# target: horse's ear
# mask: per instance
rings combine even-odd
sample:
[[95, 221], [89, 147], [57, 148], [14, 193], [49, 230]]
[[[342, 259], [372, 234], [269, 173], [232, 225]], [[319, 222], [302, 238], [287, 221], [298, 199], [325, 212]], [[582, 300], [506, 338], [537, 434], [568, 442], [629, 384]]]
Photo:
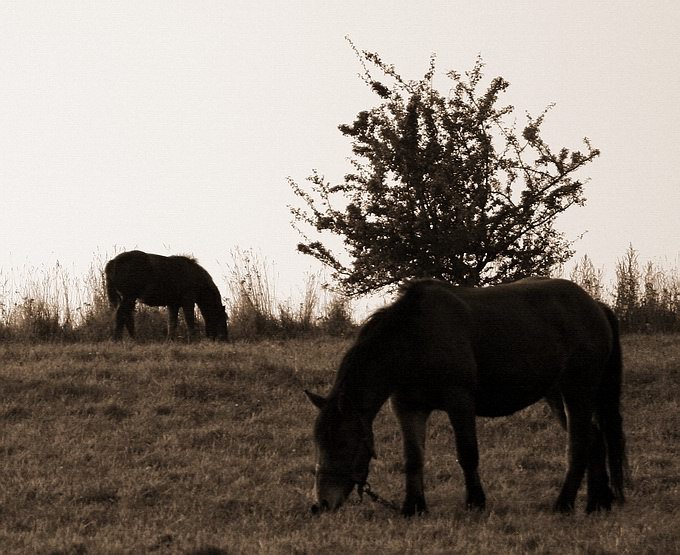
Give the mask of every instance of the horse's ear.
[[327, 399], [322, 396], [305, 389], [304, 391], [307, 396], [312, 403], [319, 409], [323, 409], [327, 403]]

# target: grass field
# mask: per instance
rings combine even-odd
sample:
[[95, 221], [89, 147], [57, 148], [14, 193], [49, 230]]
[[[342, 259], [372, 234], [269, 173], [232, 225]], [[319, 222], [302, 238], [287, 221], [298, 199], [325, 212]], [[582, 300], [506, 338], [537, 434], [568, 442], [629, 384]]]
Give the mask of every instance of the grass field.
[[[326, 392], [348, 340], [324, 339], [228, 344], [50, 344], [0, 343], [0, 553], [486, 553], [676, 553], [680, 551], [680, 336], [629, 336], [624, 338], [625, 362], [624, 412], [633, 482], [625, 505], [608, 514], [584, 515], [584, 492], [579, 497], [577, 515], [559, 516], [550, 511], [563, 475], [564, 434], [541, 403], [507, 419], [480, 420], [481, 475], [487, 490], [488, 510], [481, 514], [463, 510], [463, 489], [449, 425], [443, 415], [435, 415], [429, 427], [426, 481], [430, 515], [408, 520], [368, 500], [351, 502], [336, 513], [314, 517], [309, 512], [314, 461], [311, 431], [315, 410], [302, 393], [303, 387]], [[382, 495], [400, 503], [402, 494], [401, 445], [396, 422], [386, 406], [376, 421], [376, 441], [379, 457], [372, 465], [371, 483]]]

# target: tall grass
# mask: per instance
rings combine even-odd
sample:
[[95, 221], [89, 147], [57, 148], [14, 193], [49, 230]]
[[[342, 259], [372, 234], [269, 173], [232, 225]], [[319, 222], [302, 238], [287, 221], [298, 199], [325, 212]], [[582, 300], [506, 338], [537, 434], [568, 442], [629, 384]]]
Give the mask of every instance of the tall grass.
[[[84, 276], [76, 276], [59, 262], [50, 267], [24, 268], [19, 271], [0, 272], [0, 339], [24, 341], [101, 341], [111, 338], [114, 316], [106, 294], [104, 268], [109, 257], [97, 252]], [[232, 254], [232, 261], [225, 285], [229, 295], [224, 301], [229, 315], [230, 336], [234, 339], [249, 340], [266, 337], [289, 338], [317, 334], [346, 335], [354, 329], [351, 306], [348, 300], [334, 295], [322, 286], [319, 275], [308, 275], [299, 298], [280, 299], [277, 294], [276, 279], [272, 267], [255, 252], [236, 249]], [[142, 342], [165, 340], [167, 325], [166, 309], [149, 307], [138, 303], [135, 318], [136, 338]], [[187, 333], [182, 317], [178, 331], [180, 337]], [[203, 321], [198, 310], [196, 316], [199, 324]]]
[[354, 330], [350, 300], [341, 296], [331, 294], [322, 284], [319, 274], [307, 275], [301, 296], [297, 299], [278, 300], [274, 270], [266, 260], [252, 251], [242, 251], [236, 248], [232, 253], [232, 262], [227, 282], [231, 296], [227, 304], [230, 317], [230, 335], [235, 338], [250, 339], [261, 337], [275, 337], [288, 338], [321, 333], [332, 335], [344, 335]]
[[18, 275], [14, 273], [4, 276], [0, 300], [1, 311], [0, 335], [5, 338], [10, 337], [31, 340], [49, 340], [71, 334], [78, 319], [77, 307], [81, 300], [80, 296], [84, 290], [80, 285], [73, 280], [67, 269], [57, 262], [54, 267], [24, 268]]
[[680, 332], [680, 273], [677, 267], [665, 267], [649, 260], [643, 267], [639, 262], [638, 252], [631, 245], [617, 262], [615, 270], [616, 279], [612, 287], [607, 287], [604, 281], [604, 269], [596, 267], [589, 257], [585, 256], [575, 264], [569, 278], [578, 283], [594, 297], [611, 305], [618, 317], [623, 331], [636, 333], [673, 332]]
[[[97, 252], [84, 276], [76, 276], [58, 261], [54, 266], [5, 271], [0, 268], [0, 339], [39, 341], [100, 341], [110, 338], [113, 324], [113, 313], [106, 296], [103, 269], [108, 257]], [[277, 276], [273, 265], [252, 250], [234, 249], [222, 285], [228, 294], [224, 300], [229, 317], [230, 337], [239, 340], [252, 340], [260, 338], [289, 338], [320, 334], [343, 336], [352, 333], [355, 328], [351, 301], [332, 292], [324, 285], [321, 274], [307, 274], [297, 295], [282, 298], [277, 288]], [[651, 262], [641, 268], [636, 251], [631, 247], [617, 263], [615, 282], [610, 286], [604, 282], [605, 270], [597, 267], [587, 255], [577, 262], [568, 277], [582, 286], [594, 297], [611, 305], [619, 317], [623, 332], [680, 332], [680, 272], [675, 268], [666, 268]], [[143, 342], [164, 340], [167, 326], [166, 310], [138, 305], [135, 322], [138, 340]], [[180, 319], [179, 335], [187, 333]]]

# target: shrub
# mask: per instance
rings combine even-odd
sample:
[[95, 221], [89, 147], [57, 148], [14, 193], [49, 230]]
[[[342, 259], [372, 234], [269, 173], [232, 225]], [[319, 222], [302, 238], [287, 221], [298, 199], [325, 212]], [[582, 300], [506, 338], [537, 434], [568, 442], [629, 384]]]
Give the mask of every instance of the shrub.
[[599, 300], [603, 300], [604, 290], [603, 279], [604, 271], [601, 269], [596, 269], [591, 259], [585, 254], [582, 259], [577, 262], [570, 274], [570, 280], [578, 284], [594, 298]]
[[614, 296], [614, 309], [620, 321], [622, 330], [626, 332], [680, 332], [680, 278], [676, 271], [660, 268], [652, 262], [647, 262], [644, 273], [639, 268], [637, 251], [630, 245], [622, 259], [617, 262], [616, 275], [617, 279]]
[[326, 305], [321, 320], [321, 330], [326, 334], [333, 336], [344, 336], [353, 333], [357, 327], [352, 318], [352, 310], [350, 302], [348, 298], [341, 296], [333, 296]]
[[353, 327], [351, 319], [351, 306], [348, 300], [333, 297], [327, 302], [322, 302], [320, 275], [308, 275], [305, 284], [301, 299], [298, 303], [292, 300], [277, 301], [273, 269], [266, 261], [251, 251], [242, 251], [237, 249], [232, 252], [232, 264], [230, 274], [227, 280], [232, 299], [228, 303], [230, 336], [234, 339], [243, 339], [252, 340], [260, 337], [289, 338], [325, 333], [340, 335], [348, 333]]

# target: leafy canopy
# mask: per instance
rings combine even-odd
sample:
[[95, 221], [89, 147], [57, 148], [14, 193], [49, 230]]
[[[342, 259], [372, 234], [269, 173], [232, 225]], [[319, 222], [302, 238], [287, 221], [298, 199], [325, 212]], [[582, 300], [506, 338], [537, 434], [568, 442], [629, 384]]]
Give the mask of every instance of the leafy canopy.
[[[359, 113], [353, 123], [339, 126], [340, 131], [352, 140], [352, 170], [340, 184], [331, 184], [315, 170], [308, 179], [308, 190], [289, 179], [293, 192], [303, 201], [305, 208], [291, 208], [295, 225], [304, 237], [297, 250], [315, 257], [333, 270], [333, 277], [347, 294], [364, 294], [413, 278], [431, 277], [462, 285], [481, 285], [513, 280], [532, 274], [545, 274], [572, 256], [569, 242], [553, 227], [557, 216], [574, 205], [584, 205], [583, 181], [574, 177], [575, 172], [600, 154], [585, 138], [585, 152], [551, 148], [541, 139], [541, 126], [551, 105], [536, 119], [528, 115], [520, 136], [516, 131], [513, 106], [498, 106], [499, 98], [510, 84], [497, 76], [481, 93], [484, 65], [480, 57], [465, 75], [450, 70], [447, 75], [453, 86], [445, 95], [434, 88], [435, 59], [432, 55], [427, 73], [418, 81], [405, 80], [377, 54], [359, 50], [351, 44], [364, 69], [362, 77], [380, 99], [379, 106]], [[320, 239], [310, 240], [301, 230], [300, 223], [311, 227], [321, 236], [328, 232], [343, 238], [350, 261], [344, 264]], [[381, 74], [382, 82], [374, 78], [368, 67]]]

